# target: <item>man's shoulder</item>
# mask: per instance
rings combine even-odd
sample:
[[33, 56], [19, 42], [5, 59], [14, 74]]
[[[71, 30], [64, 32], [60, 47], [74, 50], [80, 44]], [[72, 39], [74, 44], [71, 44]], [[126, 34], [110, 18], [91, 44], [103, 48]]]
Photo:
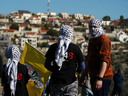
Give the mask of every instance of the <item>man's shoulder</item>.
[[18, 65], [20, 69], [21, 68], [22, 70], [22, 68], [26, 68], [26, 67], [23, 63], [22, 65], [19, 61]]
[[50, 46], [50, 47], [57, 46], [57, 43], [55, 43]]
[[72, 43], [71, 42], [69, 46], [73, 48], [79, 48], [76, 44]]
[[111, 42], [109, 38], [106, 36], [102, 34], [101, 38], [103, 42]]

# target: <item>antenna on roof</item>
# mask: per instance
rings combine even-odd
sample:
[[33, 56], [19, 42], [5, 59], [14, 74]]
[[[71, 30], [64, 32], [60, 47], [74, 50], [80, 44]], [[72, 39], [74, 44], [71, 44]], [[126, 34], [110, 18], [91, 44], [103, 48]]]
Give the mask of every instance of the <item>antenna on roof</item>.
[[48, 16], [50, 13], [50, 0], [48, 0], [47, 11]]

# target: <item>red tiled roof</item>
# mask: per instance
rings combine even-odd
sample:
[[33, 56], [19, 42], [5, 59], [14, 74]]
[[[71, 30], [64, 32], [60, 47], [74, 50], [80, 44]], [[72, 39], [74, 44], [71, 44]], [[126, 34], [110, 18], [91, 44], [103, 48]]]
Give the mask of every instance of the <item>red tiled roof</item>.
[[53, 20], [57, 20], [57, 18], [50, 18], [46, 21], [48, 22], [52, 22]]
[[85, 22], [89, 23], [89, 21], [85, 20], [81, 22]]
[[17, 15], [20, 19], [22, 16], [21, 14], [14, 14], [13, 13], [12, 18], [16, 18]]
[[40, 30], [40, 32], [48, 32], [48, 30]]
[[31, 35], [35, 35], [35, 32], [26, 32], [26, 34]]
[[60, 20], [72, 20], [74, 19], [63, 18]]
[[57, 43], [56, 42], [58, 41], [53, 40], [49, 40], [49, 42]]
[[28, 24], [19, 24], [19, 26], [28, 26]]
[[36, 34], [39, 35], [44, 35], [46, 34], [38, 33]]
[[4, 32], [14, 32], [16, 30], [14, 29], [4, 29]]
[[113, 21], [109, 22], [114, 24], [112, 25], [118, 26], [119, 23], [116, 21]]

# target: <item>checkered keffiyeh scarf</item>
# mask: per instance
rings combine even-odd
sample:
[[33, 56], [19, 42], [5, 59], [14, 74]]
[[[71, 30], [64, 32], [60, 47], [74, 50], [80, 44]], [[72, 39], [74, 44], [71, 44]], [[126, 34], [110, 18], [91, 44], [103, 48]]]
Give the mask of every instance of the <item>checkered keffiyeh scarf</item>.
[[14, 45], [11, 45], [7, 47], [5, 51], [5, 55], [7, 59], [7, 62], [5, 68], [5, 73], [8, 79], [8, 82], [6, 82], [10, 84], [11, 93], [11, 96], [15, 96], [16, 87], [17, 79], [17, 75], [18, 69], [17, 68], [20, 57], [20, 52], [18, 47]]
[[100, 20], [99, 20], [95, 18], [91, 20], [89, 24], [89, 26], [95, 26], [99, 28], [100, 29], [89, 28], [89, 31], [91, 35], [91, 38], [95, 38], [101, 36], [99, 35], [104, 34], [105, 36], [105, 34], [101, 25], [101, 24]]
[[59, 36], [57, 44], [58, 46], [56, 50], [55, 57], [55, 61], [60, 68], [58, 69], [60, 70], [62, 66], [62, 64], [64, 60], [64, 54], [67, 50], [70, 43], [72, 42], [73, 30], [70, 26], [66, 25], [65, 25], [61, 27], [59, 31], [60, 36]]

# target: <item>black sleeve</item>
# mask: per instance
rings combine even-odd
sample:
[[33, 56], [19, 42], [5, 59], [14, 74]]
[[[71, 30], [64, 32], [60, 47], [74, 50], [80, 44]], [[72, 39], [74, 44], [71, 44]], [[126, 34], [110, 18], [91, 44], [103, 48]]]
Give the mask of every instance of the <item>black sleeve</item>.
[[1, 55], [0, 56], [0, 79], [2, 77], [3, 67], [3, 61]]

